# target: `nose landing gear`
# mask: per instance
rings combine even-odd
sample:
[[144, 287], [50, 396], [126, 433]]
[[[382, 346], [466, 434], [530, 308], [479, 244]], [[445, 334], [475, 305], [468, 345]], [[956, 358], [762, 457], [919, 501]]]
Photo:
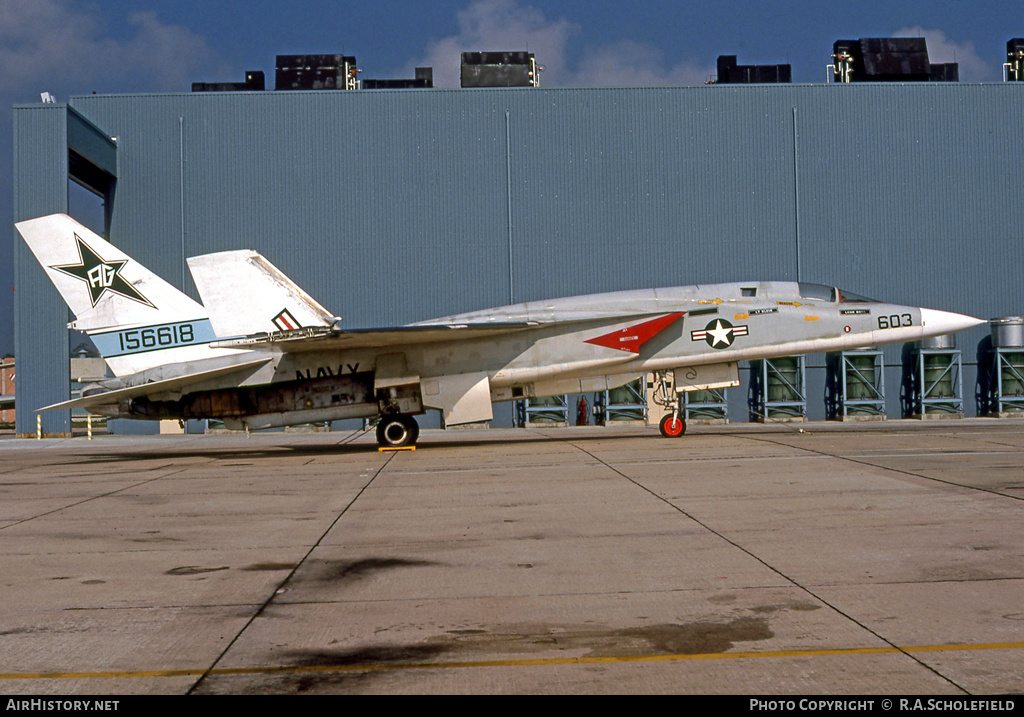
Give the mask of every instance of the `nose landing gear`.
[[686, 425], [685, 421], [676, 411], [663, 417], [660, 422], [659, 426], [662, 437], [678, 437], [683, 435], [686, 430]]
[[686, 432], [686, 423], [682, 415], [682, 395], [674, 391], [669, 385], [668, 378], [665, 372], [657, 372], [656, 376], [658, 383], [652, 396], [652, 401], [672, 411], [664, 416], [659, 423], [661, 436], [673, 438], [681, 436]]

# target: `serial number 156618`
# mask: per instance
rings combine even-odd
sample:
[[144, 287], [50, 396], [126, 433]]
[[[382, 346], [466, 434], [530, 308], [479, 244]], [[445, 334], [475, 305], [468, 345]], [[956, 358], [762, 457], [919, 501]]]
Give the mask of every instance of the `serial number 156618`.
[[176, 324], [123, 331], [118, 333], [119, 344], [121, 351], [133, 351], [137, 350], [191, 344], [195, 339], [195, 331], [191, 323]]

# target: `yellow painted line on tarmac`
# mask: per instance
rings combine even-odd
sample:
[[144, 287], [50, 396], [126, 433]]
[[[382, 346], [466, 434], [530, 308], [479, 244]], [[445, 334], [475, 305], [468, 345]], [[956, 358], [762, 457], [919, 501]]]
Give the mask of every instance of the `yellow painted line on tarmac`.
[[881, 647], [712, 653], [696, 654], [632, 655], [597, 657], [582, 657], [395, 663], [367, 663], [343, 665], [278, 666], [223, 668], [216, 668], [211, 670], [195, 669], [128, 671], [22, 673], [0, 673], [0, 680], [90, 679], [172, 677], [224, 676], [254, 674], [358, 672], [397, 670], [414, 670], [492, 667], [520, 667], [630, 663], [645, 663], [708, 660], [898, 654], [922, 652], [944, 652], [1024, 649], [1024, 642], [932, 645], [906, 647]]

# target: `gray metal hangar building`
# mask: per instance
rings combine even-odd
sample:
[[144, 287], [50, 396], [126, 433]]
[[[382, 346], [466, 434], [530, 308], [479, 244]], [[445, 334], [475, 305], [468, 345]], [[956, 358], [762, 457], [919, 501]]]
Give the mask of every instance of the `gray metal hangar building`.
[[[103, 231], [114, 244], [196, 298], [185, 257], [247, 247], [262, 253], [351, 327], [395, 325], [478, 308], [535, 299], [643, 287], [751, 280], [798, 280], [833, 285], [880, 299], [988, 317], [1024, 314], [1024, 195], [1019, 188], [1024, 156], [1024, 83], [891, 82], [745, 85], [723, 84], [664, 88], [261, 91], [72, 97], [65, 103], [14, 107], [14, 221], [69, 210], [69, 178], [104, 198]], [[35, 408], [69, 398], [67, 309], [15, 231], [18, 434], [36, 434]], [[984, 412], [977, 382], [988, 330], [984, 327], [960, 335], [966, 416]], [[823, 418], [824, 356], [808, 358], [808, 417]], [[890, 417], [899, 417], [900, 348], [886, 352]], [[44, 434], [69, 433], [70, 413], [57, 411], [42, 415]], [[730, 390], [731, 419], [746, 420], [747, 387]]]

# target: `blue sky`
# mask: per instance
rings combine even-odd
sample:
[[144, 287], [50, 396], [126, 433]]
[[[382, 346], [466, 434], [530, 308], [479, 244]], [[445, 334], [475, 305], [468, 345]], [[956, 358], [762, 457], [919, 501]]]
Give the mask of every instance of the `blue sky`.
[[1000, 82], [1007, 39], [1024, 36], [1024, 7], [1019, 0], [923, 0], [883, 1], [779, 0], [775, 2], [672, 2], [665, 0], [425, 0], [328, 1], [212, 0], [198, 4], [171, 0], [0, 0], [0, 156], [0, 221], [11, 229], [0, 233], [0, 356], [13, 351], [11, 105], [39, 101], [39, 92], [50, 91], [60, 102], [77, 93], [188, 92], [192, 81], [241, 81], [246, 70], [263, 70], [272, 90], [276, 54], [343, 54], [355, 56], [365, 78], [411, 78], [416, 66], [432, 66], [436, 86], [457, 86], [460, 51], [528, 49], [538, 57], [542, 87], [676, 85], [700, 84], [714, 76], [717, 55], [737, 55], [739, 64], [791, 64], [794, 83], [824, 83], [834, 40], [868, 37], [925, 36], [932, 62], [959, 62], [961, 82]]

